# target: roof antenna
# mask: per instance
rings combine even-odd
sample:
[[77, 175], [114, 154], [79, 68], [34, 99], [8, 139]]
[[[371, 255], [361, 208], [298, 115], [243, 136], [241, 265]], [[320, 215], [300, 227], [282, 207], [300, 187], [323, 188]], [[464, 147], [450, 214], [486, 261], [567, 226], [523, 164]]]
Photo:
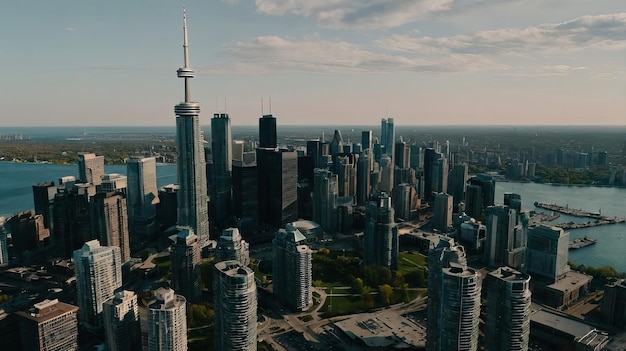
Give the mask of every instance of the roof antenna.
[[215, 111], [216, 113], [219, 112], [218, 103], [218, 99], [219, 98], [215, 97]]
[[227, 104], [226, 95], [224, 98], [224, 112], [226, 115], [227, 111]]
[[265, 99], [261, 98], [261, 113], [262, 111], [261, 116], [265, 115], [264, 114], [264, 100]]
[[272, 110], [271, 112], [272, 106], [271, 101], [271, 97], [269, 97], [269, 114], [272, 115]]

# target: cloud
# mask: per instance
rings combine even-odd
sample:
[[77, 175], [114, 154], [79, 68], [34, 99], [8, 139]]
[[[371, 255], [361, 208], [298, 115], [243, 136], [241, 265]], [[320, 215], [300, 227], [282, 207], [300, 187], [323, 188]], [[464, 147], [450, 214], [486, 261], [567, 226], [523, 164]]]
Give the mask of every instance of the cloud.
[[348, 27], [365, 28], [382, 28], [399, 26], [441, 12], [449, 10], [456, 0], [255, 0], [256, 8], [258, 13], [275, 16], [281, 16], [289, 14], [312, 18], [322, 26], [336, 28]]
[[544, 52], [548, 53], [555, 52], [560, 53], [577, 51], [587, 48], [610, 49], [626, 48], [626, 13], [618, 13], [605, 15], [585, 16], [566, 22], [553, 24], [547, 24], [521, 29], [503, 29], [484, 31], [469, 35], [461, 35], [437, 38], [425, 36], [395, 35], [387, 39], [378, 40], [377, 43], [384, 49], [400, 52], [445, 53], [491, 55], [505, 55]]
[[310, 38], [299, 40], [274, 36], [260, 36], [249, 42], [239, 42], [227, 50], [226, 55], [238, 60], [237, 70], [248, 72], [302, 71], [327, 73], [338, 72], [344, 73], [355, 72], [399, 72], [406, 71], [428, 73], [450, 73], [488, 69], [501, 69], [506, 67], [487, 58], [471, 54], [456, 54], [433, 58], [424, 58], [413, 55], [387, 54], [366, 49], [354, 44], [339, 40], [335, 41], [322, 40], [318, 38]]
[[75, 27], [67, 26], [69, 27], [65, 27], [65, 30], [69, 32], [75, 32], [76, 30], [76, 28]]

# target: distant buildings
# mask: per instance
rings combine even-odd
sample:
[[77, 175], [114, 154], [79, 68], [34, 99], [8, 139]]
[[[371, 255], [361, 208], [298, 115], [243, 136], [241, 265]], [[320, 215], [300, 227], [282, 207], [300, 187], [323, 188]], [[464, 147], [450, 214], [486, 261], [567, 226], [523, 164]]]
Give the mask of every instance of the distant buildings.
[[184, 101], [175, 106], [176, 120], [176, 139], [178, 184], [181, 188], [178, 192], [178, 216], [177, 225], [191, 227], [198, 236], [202, 249], [209, 244], [208, 199], [207, 195], [206, 166], [203, 143], [204, 141], [200, 127], [198, 116], [200, 112], [199, 103], [191, 101], [189, 86], [189, 79], [194, 77], [194, 72], [189, 66], [187, 35], [186, 15], [183, 19], [184, 45], [184, 67], [178, 69], [177, 73], [179, 78], [183, 78], [185, 82], [185, 90]]
[[215, 257], [215, 262], [218, 262], [230, 260], [236, 260], [243, 266], [247, 266], [250, 264], [249, 249], [249, 245], [242, 237], [238, 229], [236, 228], [227, 228], [222, 231], [222, 234], [218, 240]]
[[155, 291], [156, 301], [148, 306], [148, 351], [187, 351], [187, 331], [186, 308], [186, 301], [183, 296], [175, 294], [174, 290], [167, 288], [160, 288]]
[[30, 310], [17, 312], [20, 328], [21, 350], [26, 351], [55, 350], [79, 350], [78, 345], [78, 328], [77, 315], [78, 307], [60, 302], [56, 299], [52, 300], [45, 300], [34, 305]]
[[485, 334], [484, 338], [485, 350], [506, 351], [528, 351], [530, 332], [530, 309], [531, 303], [530, 276], [508, 267], [501, 267], [491, 272], [484, 278], [482, 292], [486, 304], [484, 320], [485, 324]]
[[105, 339], [109, 351], [131, 351], [141, 349], [140, 320], [137, 297], [134, 292], [124, 290], [116, 292], [114, 297], [103, 303], [103, 312]]
[[428, 308], [426, 349], [430, 351], [466, 350], [476, 351], [478, 347], [480, 304], [481, 287], [477, 272], [467, 266], [466, 254], [462, 246], [455, 246], [449, 247], [441, 241], [442, 246], [431, 250], [428, 255], [429, 276], [428, 281]]
[[284, 229], [277, 230], [273, 243], [273, 293], [291, 308], [297, 310], [302, 310], [313, 304], [312, 295], [312, 251], [306, 244], [307, 239], [296, 227], [291, 224], [287, 224]]
[[256, 285], [253, 271], [249, 268], [241, 266], [238, 261], [221, 261], [215, 264], [215, 271], [213, 279], [214, 304], [215, 308], [215, 349], [227, 351], [233, 350], [250, 351], [257, 351], [257, 304]]
[[120, 249], [114, 246], [111, 247], [101, 246], [98, 240], [93, 240], [85, 243], [81, 249], [74, 251], [73, 255], [73, 259], [76, 269], [77, 300], [79, 308], [79, 317], [80, 325], [86, 330], [91, 333], [97, 333], [101, 331], [103, 326], [102, 313], [104, 302], [114, 297], [115, 290], [122, 286], [121, 262]]
[[364, 236], [364, 259], [366, 264], [373, 264], [387, 267], [393, 270], [397, 269], [398, 261], [398, 234], [396, 225], [394, 221], [394, 211], [391, 205], [391, 199], [385, 192], [380, 193], [373, 193], [367, 205], [366, 212]]
[[171, 283], [174, 290], [179, 294], [185, 297], [187, 301], [194, 303], [200, 300], [202, 292], [202, 287], [200, 271], [201, 255], [201, 249], [199, 239], [190, 227], [180, 227], [179, 232], [175, 238], [175, 242], [172, 246], [170, 255], [171, 259], [171, 264], [172, 278]]

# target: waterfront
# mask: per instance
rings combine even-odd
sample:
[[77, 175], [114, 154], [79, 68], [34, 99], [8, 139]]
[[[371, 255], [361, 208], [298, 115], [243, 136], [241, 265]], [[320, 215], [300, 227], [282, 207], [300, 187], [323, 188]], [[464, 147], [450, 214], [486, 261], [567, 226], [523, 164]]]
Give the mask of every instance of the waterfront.
[[[609, 217], [626, 217], [626, 188], [559, 186], [529, 183], [497, 182], [496, 187], [496, 203], [502, 203], [504, 192], [513, 192], [521, 195], [523, 208], [534, 209], [533, 202], [553, 203], [593, 212], [601, 210], [602, 214]], [[78, 176], [78, 165], [65, 165], [0, 162], [0, 216], [8, 217], [14, 213], [33, 208], [32, 185], [46, 181], [56, 181], [60, 176], [71, 175]], [[597, 244], [569, 252], [570, 261], [591, 266], [612, 266], [621, 271], [626, 271], [626, 260], [623, 255], [626, 248], [626, 223], [570, 230], [570, 239], [586, 237], [598, 239]], [[157, 182], [159, 187], [171, 183], [176, 183], [176, 165], [157, 165]], [[588, 221], [588, 218], [579, 218], [566, 215], [562, 215], [551, 223], [571, 222], [580, 223]], [[107, 165], [104, 172], [126, 174], [126, 167], [122, 165]], [[545, 210], [535, 209], [538, 211], [549, 212]]]

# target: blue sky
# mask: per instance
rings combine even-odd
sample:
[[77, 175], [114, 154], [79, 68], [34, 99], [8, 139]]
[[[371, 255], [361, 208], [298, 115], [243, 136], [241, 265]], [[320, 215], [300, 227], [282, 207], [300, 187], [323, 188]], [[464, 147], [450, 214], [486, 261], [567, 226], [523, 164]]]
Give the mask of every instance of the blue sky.
[[[618, 0], [190, 0], [183, 3], [187, 6], [190, 47], [190, 65], [197, 73], [191, 84], [192, 99], [201, 103], [201, 124], [209, 124], [213, 112], [228, 112], [234, 125], [257, 125], [263, 99], [267, 114], [269, 97], [279, 124], [377, 125], [382, 117], [394, 117], [397, 125], [500, 125], [555, 124], [626, 125], [626, 1]], [[183, 81], [176, 78], [176, 69], [182, 65], [182, 1], [155, 0], [107, 1], [67, 0], [0, 0], [0, 126], [75, 125], [174, 125], [173, 106], [183, 99]]]

